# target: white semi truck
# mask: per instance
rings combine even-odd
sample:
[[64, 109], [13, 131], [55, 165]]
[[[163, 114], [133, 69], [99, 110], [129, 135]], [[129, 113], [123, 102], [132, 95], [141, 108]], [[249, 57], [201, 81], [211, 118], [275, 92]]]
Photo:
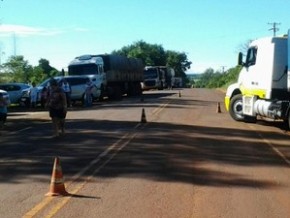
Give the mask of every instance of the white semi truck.
[[144, 69], [144, 80], [142, 83], [142, 90], [146, 90], [155, 89], [162, 90], [165, 88], [171, 88], [172, 86], [172, 78], [174, 77], [175, 73], [174, 69], [170, 67], [164, 66], [146, 66]]
[[144, 79], [142, 83], [142, 90], [147, 90], [154, 89], [163, 90], [165, 86], [165, 73], [164, 69], [163, 69], [158, 66], [146, 66], [144, 69], [143, 73], [144, 75]]
[[93, 82], [95, 87], [99, 90], [99, 100], [103, 100], [104, 97], [108, 97], [111, 99], [119, 99], [125, 94], [132, 96], [140, 95], [142, 94], [141, 83], [143, 80], [143, 73], [144, 65], [141, 59], [132, 58], [128, 58], [124, 56], [116, 55], [84, 55], [77, 57], [71, 61], [68, 67], [68, 75], [84, 75], [92, 77]]
[[257, 117], [258, 116], [270, 118], [276, 120], [284, 120], [290, 128], [290, 73], [289, 69], [290, 63], [290, 29], [288, 35], [277, 37], [270, 37], [258, 39], [250, 43], [244, 63], [242, 53], [239, 53], [239, 59], [238, 64], [242, 66], [237, 82], [228, 87], [225, 98], [225, 105], [231, 116], [235, 121], [255, 122]]

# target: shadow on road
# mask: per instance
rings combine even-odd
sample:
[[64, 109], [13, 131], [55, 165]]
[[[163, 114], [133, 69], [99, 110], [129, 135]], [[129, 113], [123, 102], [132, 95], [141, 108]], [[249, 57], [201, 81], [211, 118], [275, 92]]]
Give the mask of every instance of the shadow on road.
[[[248, 178], [242, 174], [227, 173], [214, 169], [204, 167], [204, 164], [214, 165], [218, 164], [242, 167], [273, 166], [278, 167], [286, 167], [285, 162], [274, 153], [271, 148], [261, 141], [256, 133], [250, 130], [181, 125], [177, 125], [166, 123], [150, 123], [137, 130], [138, 134], [113, 160], [95, 176], [108, 178], [115, 177], [138, 177], [151, 180], [174, 182], [181, 182], [204, 186], [217, 186], [255, 188], [272, 188], [278, 185], [267, 181]], [[138, 122], [132, 122], [101, 120], [68, 120], [68, 133], [63, 137], [55, 139], [50, 138], [50, 123], [39, 120], [28, 120], [25, 124], [29, 122], [38, 130], [27, 134], [13, 134], [1, 139], [1, 158], [0, 165], [1, 183], [18, 183], [31, 179], [47, 183], [52, 170], [53, 157], [60, 156], [66, 177], [73, 176], [111, 145], [117, 141], [123, 136], [134, 129]], [[274, 132], [263, 132], [266, 138], [279, 140], [281, 136]], [[289, 144], [278, 144], [285, 149], [286, 157], [290, 159]], [[113, 153], [114, 149], [109, 152]]]

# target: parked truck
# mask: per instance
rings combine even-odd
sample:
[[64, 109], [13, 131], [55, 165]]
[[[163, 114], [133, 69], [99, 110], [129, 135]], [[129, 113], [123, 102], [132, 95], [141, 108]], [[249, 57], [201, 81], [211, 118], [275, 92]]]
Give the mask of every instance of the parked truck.
[[290, 127], [290, 73], [289, 69], [290, 63], [290, 29], [288, 35], [277, 37], [269, 37], [258, 39], [250, 43], [244, 63], [242, 53], [239, 53], [238, 64], [242, 66], [237, 82], [228, 87], [225, 98], [225, 105], [231, 116], [235, 121], [255, 122], [258, 116], [270, 118], [274, 120], [283, 120]]
[[99, 100], [103, 100], [104, 97], [108, 97], [112, 99], [119, 99], [125, 94], [132, 96], [140, 95], [142, 94], [141, 83], [143, 80], [143, 71], [144, 67], [143, 63], [141, 59], [132, 58], [128, 58], [124, 56], [116, 55], [84, 55], [77, 57], [72, 61], [71, 61], [68, 67], [68, 75], [87, 75], [93, 77], [93, 82], [95, 86], [99, 91]]
[[172, 80], [172, 84], [173, 88], [179, 88], [183, 87], [183, 82], [182, 77], [173, 77]]
[[146, 90], [155, 89], [162, 90], [165, 88], [171, 88], [172, 86], [172, 78], [174, 77], [175, 73], [173, 68], [165, 66], [146, 66], [144, 70], [144, 80], [142, 84], [142, 90]]

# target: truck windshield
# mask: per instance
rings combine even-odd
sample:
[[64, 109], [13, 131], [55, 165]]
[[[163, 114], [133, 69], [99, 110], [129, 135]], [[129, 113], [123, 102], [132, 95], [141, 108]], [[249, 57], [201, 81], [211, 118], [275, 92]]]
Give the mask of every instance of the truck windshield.
[[68, 67], [68, 75], [93, 75], [98, 73], [98, 66], [94, 64], [84, 64], [80, 65], [73, 65]]
[[144, 71], [144, 79], [148, 79], [157, 78], [157, 70], [155, 69], [148, 69]]

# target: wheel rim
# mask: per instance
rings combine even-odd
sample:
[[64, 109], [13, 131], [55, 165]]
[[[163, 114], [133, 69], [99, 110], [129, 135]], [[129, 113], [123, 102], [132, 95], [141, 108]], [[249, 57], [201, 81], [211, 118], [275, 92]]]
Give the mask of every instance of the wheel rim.
[[242, 102], [243, 101], [239, 100], [235, 102], [233, 109], [234, 112], [238, 118], [243, 118], [243, 113], [242, 115], [243, 107]]

